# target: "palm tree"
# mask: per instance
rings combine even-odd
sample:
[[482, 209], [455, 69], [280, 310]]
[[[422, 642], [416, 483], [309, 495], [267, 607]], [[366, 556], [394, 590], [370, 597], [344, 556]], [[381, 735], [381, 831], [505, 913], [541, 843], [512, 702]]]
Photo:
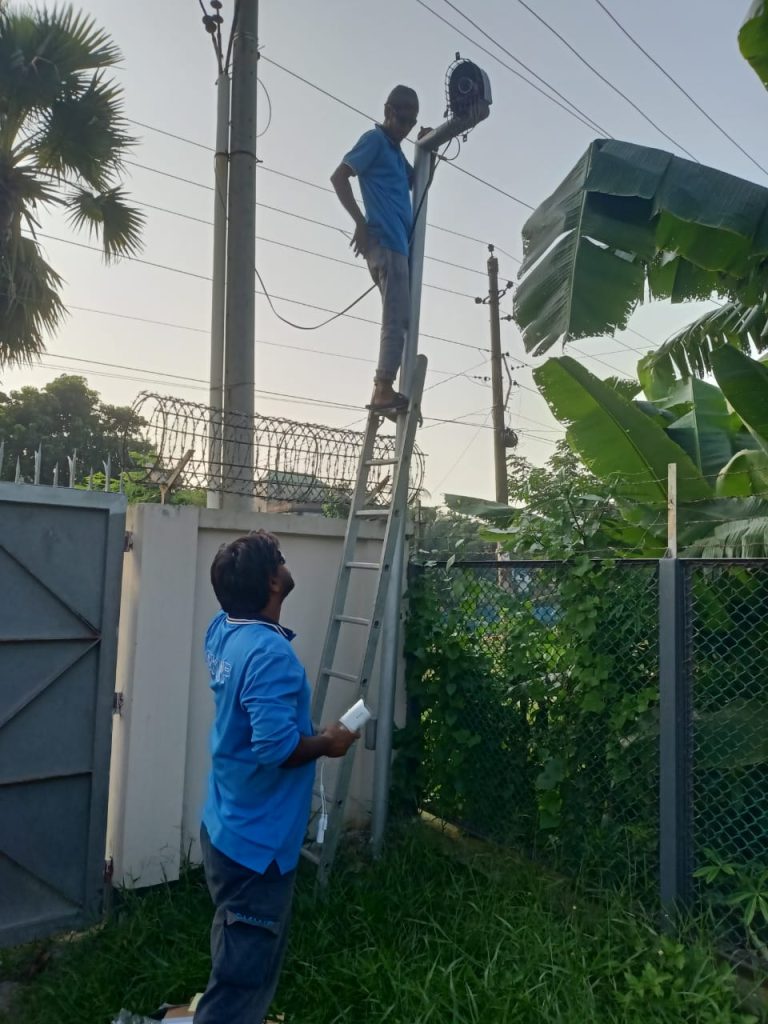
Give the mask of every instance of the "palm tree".
[[98, 28], [92, 19], [67, 7], [35, 10], [0, 9], [0, 366], [29, 362], [44, 350], [44, 336], [57, 327], [66, 311], [60, 297], [61, 278], [42, 256], [36, 237], [41, 209], [61, 207], [75, 229], [86, 229], [100, 238], [106, 261], [138, 250], [143, 216], [128, 204], [120, 183], [122, 159], [135, 140], [128, 134], [122, 111], [122, 91], [105, 72], [122, 58], [119, 51], [106, 32]]

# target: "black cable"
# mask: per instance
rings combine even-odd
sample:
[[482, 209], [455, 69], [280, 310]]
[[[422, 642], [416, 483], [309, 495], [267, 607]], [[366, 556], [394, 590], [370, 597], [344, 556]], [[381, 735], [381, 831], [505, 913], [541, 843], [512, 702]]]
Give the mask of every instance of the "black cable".
[[266, 126], [261, 131], [257, 133], [257, 138], [260, 138], [266, 134], [271, 124], [272, 118], [272, 103], [270, 95], [262, 79], [258, 78], [257, 83], [262, 89], [266, 98], [268, 106], [268, 118]]
[[[296, 329], [308, 331], [322, 328], [345, 314], [371, 293], [378, 286], [373, 284], [351, 303], [342, 310], [317, 325], [300, 325], [285, 318], [277, 311], [263, 279], [260, 274], [258, 268], [254, 268], [257, 277], [261, 285], [270, 308], [275, 316], [282, 322]], [[432, 158], [429, 176], [418, 205], [414, 213], [408, 241], [411, 243], [416, 229], [420, 213], [433, 181], [437, 164], [440, 156]], [[444, 149], [444, 153], [450, 143], [450, 139]]]
[[743, 147], [737, 140], [733, 138], [723, 126], [700, 105], [697, 101], [666, 68], [655, 59], [624, 26], [620, 20], [613, 14], [601, 0], [594, 0], [597, 4], [627, 38], [694, 106], [711, 124], [763, 173], [768, 175], [768, 170]]
[[[678, 141], [663, 129], [637, 104], [596, 68], [560, 33], [524, 0], [516, 0], [523, 7], [557, 38], [570, 52], [596, 76], [613, 91], [627, 102], [648, 123], [694, 162], [699, 163], [698, 159]], [[443, 0], [448, 4], [450, 0]]]
[[[257, 234], [255, 238], [259, 241], [349, 267], [360, 270], [366, 269], [359, 263], [353, 262], [278, 240]], [[153, 210], [211, 227], [212, 221], [139, 200], [133, 199], [134, 204], [145, 209]], [[424, 282], [423, 287], [453, 295], [460, 298], [474, 300], [475, 296], [467, 293], [426, 282]], [[342, 229], [305, 218], [300, 218], [343, 233]], [[457, 268], [476, 273], [483, 273], [478, 271], [455, 264], [447, 264]], [[285, 211], [270, 207], [278, 212], [285, 213], [290, 216], [298, 216]], [[449, 261], [435, 260], [446, 264]], [[428, 259], [436, 259], [432, 257], [424, 257]]]
[[[155, 263], [136, 256], [122, 255], [120, 259], [145, 265], [155, 269], [159, 269], [211, 283], [211, 278], [205, 275], [164, 264]], [[43, 233], [38, 231], [37, 237], [42, 238], [92, 251], [103, 256], [103, 248]], [[456, 340], [430, 334], [422, 331], [420, 335], [425, 338], [477, 351], [486, 351], [482, 346], [474, 345]], [[275, 298], [300, 306], [334, 314], [333, 320], [341, 314], [316, 304], [281, 296], [275, 296]], [[346, 313], [351, 318], [380, 328], [379, 321]], [[257, 291], [256, 294], [265, 294]]]

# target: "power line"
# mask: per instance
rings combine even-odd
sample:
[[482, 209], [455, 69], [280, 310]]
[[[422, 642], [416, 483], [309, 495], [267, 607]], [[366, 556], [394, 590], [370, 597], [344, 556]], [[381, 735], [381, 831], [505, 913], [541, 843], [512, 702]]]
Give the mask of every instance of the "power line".
[[[364, 264], [343, 259], [311, 250], [257, 234], [256, 240], [291, 250], [363, 271], [367, 269]], [[135, 200], [136, 205], [212, 227], [213, 223], [209, 220], [164, 207]], [[474, 301], [474, 295], [430, 283], [425, 281], [422, 286], [435, 290]], [[460, 268], [468, 270], [472, 268]]]
[[702, 115], [754, 165], [767, 176], [768, 170], [756, 159], [711, 115], [698, 102], [666, 68], [652, 56], [626, 28], [622, 23], [607, 7], [602, 0], [595, 0], [595, 2], [627, 38], [693, 105]]
[[[363, 117], [369, 121], [376, 121], [373, 117], [293, 71], [269, 58], [263, 56], [261, 58], [290, 76]], [[534, 206], [454, 162], [446, 161], [447, 165], [457, 171], [466, 175], [498, 193], [532, 211]], [[411, 140], [405, 140], [410, 142], [415, 145]]]
[[524, 0], [516, 0], [523, 7], [564, 45], [577, 59], [614, 92], [622, 98], [648, 123], [682, 152], [695, 162], [699, 162], [697, 158], [678, 141], [657, 124], [646, 112], [609, 79], [596, 68], [559, 32]]
[[[134, 376], [110, 373], [105, 370], [87, 370], [90, 375], [127, 381], [135, 383], [147, 383], [155, 386], [166, 383], [169, 377], [175, 381], [190, 382], [176, 385], [187, 390], [209, 391], [209, 383], [200, 378], [186, 377], [175, 374], [166, 374], [159, 371], [148, 371], [144, 369], [77, 357], [67, 357], [52, 353], [52, 358], [64, 358], [83, 363], [117, 369], [124, 369], [138, 375]], [[319, 399], [309, 396], [254, 389], [256, 394], [263, 400], [272, 401], [284, 401], [300, 404], [364, 412], [364, 407], [351, 404]], [[451, 419], [425, 416], [424, 420], [437, 425], [447, 424], [471, 427], [477, 427], [477, 424], [463, 422], [461, 418]], [[69, 367], [43, 362], [35, 364], [48, 369], [67, 371]], [[157, 373], [155, 379], [141, 375], [148, 373]]]
[[[317, 183], [268, 166], [262, 162], [257, 165], [257, 171], [269, 173], [335, 196], [332, 189]], [[214, 191], [214, 187], [185, 177], [160, 170], [127, 158], [124, 163], [147, 171], [171, 178], [208, 191]], [[488, 239], [483, 239], [449, 228], [428, 221], [430, 228], [485, 246], [488, 244]], [[177, 140], [214, 153], [213, 149], [196, 141], [141, 122], [133, 122], [161, 134], [167, 135]], [[256, 205], [315, 223], [311, 218], [303, 217], [257, 201]], [[511, 254], [497, 244], [494, 245], [497, 250], [517, 263], [521, 262], [520, 258]], [[323, 225], [342, 232], [348, 236], [348, 232], [341, 228], [330, 225]], [[486, 276], [484, 271], [472, 271]]]
[[577, 106], [541, 76], [473, 22], [460, 10], [454, 7], [457, 13], [475, 26], [480, 33], [491, 41], [508, 56], [549, 89], [565, 103], [560, 102], [508, 64], [503, 61], [493, 52], [479, 43], [431, 7], [423, 0], [416, 0], [416, 2], [443, 23], [490, 57], [507, 70], [525, 82], [551, 102], [555, 104], [586, 127], [608, 137], [613, 137], [586, 113]]
[[[199, 280], [210, 282], [211, 278], [206, 275], [150, 261], [135, 256], [123, 255], [121, 259]], [[103, 255], [103, 250], [99, 247], [38, 232], [37, 237], [42, 238], [88, 250]], [[272, 294], [272, 298], [321, 312], [339, 315], [339, 311], [287, 297]], [[484, 347], [430, 334], [420, 331], [423, 337], [475, 351], [485, 351]], [[346, 317], [375, 326], [380, 327], [379, 321], [354, 315], [349, 313], [343, 313]], [[263, 291], [255, 290], [257, 295], [265, 295]]]
[[[66, 308], [81, 312], [138, 322], [155, 326], [159, 326], [192, 332], [210, 336], [210, 330], [172, 322], [155, 320], [150, 318], [70, 304]], [[265, 346], [330, 357], [350, 360], [375, 365], [377, 360], [349, 354], [280, 342], [274, 342], [256, 339], [255, 344]], [[451, 380], [477, 367], [472, 366], [465, 371], [457, 372], [429, 367], [428, 372], [447, 376], [447, 380]], [[58, 354], [57, 358], [76, 358]], [[479, 365], [483, 365], [488, 360], [484, 359]], [[438, 385], [429, 385], [433, 387]]]

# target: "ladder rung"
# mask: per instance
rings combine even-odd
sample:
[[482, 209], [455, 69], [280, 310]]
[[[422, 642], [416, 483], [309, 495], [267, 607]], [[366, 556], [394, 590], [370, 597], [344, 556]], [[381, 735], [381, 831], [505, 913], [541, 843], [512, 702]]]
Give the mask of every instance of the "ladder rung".
[[357, 682], [359, 678], [357, 675], [342, 672], [326, 667], [321, 670], [322, 674], [350, 682]]
[[381, 563], [354, 561], [345, 562], [346, 567], [351, 569], [372, 570], [379, 570], [381, 567]]
[[319, 866], [321, 858], [319, 854], [310, 850], [305, 847], [301, 848], [301, 856], [308, 860], [317, 866]]
[[357, 625], [366, 626], [370, 625], [370, 620], [365, 618], [342, 615], [338, 615], [334, 617], [338, 622]]
[[382, 458], [376, 459], [365, 460], [365, 465], [369, 467], [385, 466], [394, 465], [398, 465], [400, 460], [397, 458]]
[[387, 517], [390, 513], [391, 509], [387, 507], [381, 507], [383, 508], [365, 509], [358, 510], [355, 514], [357, 517], [364, 518]]

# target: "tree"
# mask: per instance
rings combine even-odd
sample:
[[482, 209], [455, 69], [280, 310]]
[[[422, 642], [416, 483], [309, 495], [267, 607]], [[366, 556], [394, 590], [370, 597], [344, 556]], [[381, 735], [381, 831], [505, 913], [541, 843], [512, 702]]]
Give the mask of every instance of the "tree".
[[18, 458], [24, 477], [32, 479], [35, 453], [42, 444], [41, 480], [49, 484], [56, 464], [66, 480], [67, 457], [76, 451], [80, 471], [78, 479], [93, 469], [101, 471], [103, 462], [110, 458], [113, 476], [132, 468], [130, 453], [149, 453], [150, 447], [140, 434], [145, 421], [128, 406], [116, 406], [102, 403], [98, 392], [89, 388], [83, 376], [62, 375], [40, 389], [28, 386], [7, 395], [0, 393], [0, 441], [5, 443], [2, 479], [14, 480]]
[[[645, 370], [699, 376], [712, 372], [712, 352], [727, 344], [747, 354], [768, 348], [768, 188], [658, 150], [613, 140], [597, 140], [549, 199], [536, 209], [523, 228], [524, 256], [514, 310], [528, 350], [542, 355], [557, 342], [610, 333], [626, 326], [629, 317], [645, 295], [677, 301], [716, 298], [724, 301], [720, 308], [696, 320], [646, 360]], [[764, 82], [768, 82], [768, 17], [764, 0], [756, 0], [740, 33], [741, 50]]]
[[123, 156], [135, 140], [126, 132], [121, 89], [104, 72], [120, 60], [121, 54], [106, 32], [98, 28], [93, 20], [68, 6], [50, 9], [0, 8], [0, 366], [28, 362], [43, 351], [45, 334], [56, 329], [65, 312], [60, 296], [61, 277], [44, 259], [35, 236], [41, 209], [61, 207], [76, 230], [84, 229], [100, 238], [106, 260], [138, 251], [143, 216], [128, 204], [120, 183]]
[[515, 558], [568, 558], [578, 555], [601, 557], [612, 553], [623, 554], [625, 542], [612, 527], [621, 517], [611, 494], [613, 484], [611, 480], [602, 480], [588, 469], [567, 443], [561, 441], [545, 466], [535, 466], [525, 458], [513, 453], [507, 458], [509, 505], [458, 495], [445, 495], [446, 503], [455, 514], [474, 519], [479, 536], [487, 542], [500, 544], [506, 555]]

